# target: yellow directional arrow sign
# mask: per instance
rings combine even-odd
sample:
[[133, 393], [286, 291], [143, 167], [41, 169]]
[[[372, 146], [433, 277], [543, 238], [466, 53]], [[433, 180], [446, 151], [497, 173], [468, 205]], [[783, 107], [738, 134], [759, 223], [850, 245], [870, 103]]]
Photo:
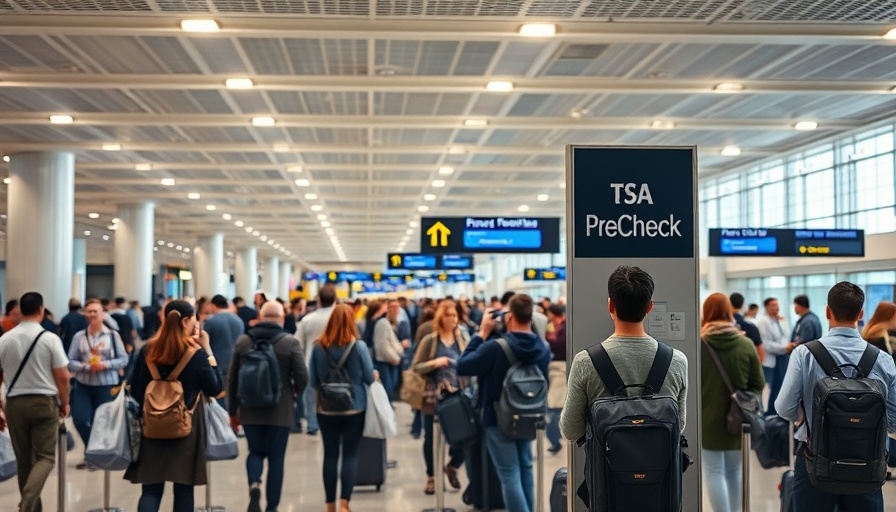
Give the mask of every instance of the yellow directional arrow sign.
[[438, 221], [429, 228], [425, 233], [430, 236], [430, 247], [448, 247], [448, 237], [451, 233], [450, 229], [440, 221]]
[[536, 277], [537, 271], [534, 269], [528, 269], [527, 272], [527, 276], [529, 279], [533, 279]]
[[397, 254], [392, 256], [390, 260], [391, 262], [392, 267], [397, 267], [395, 268], [401, 267], [402, 263], [402, 256]]
[[329, 280], [332, 281], [336, 281], [337, 277], [337, 273], [335, 272], [329, 272], [328, 277]]

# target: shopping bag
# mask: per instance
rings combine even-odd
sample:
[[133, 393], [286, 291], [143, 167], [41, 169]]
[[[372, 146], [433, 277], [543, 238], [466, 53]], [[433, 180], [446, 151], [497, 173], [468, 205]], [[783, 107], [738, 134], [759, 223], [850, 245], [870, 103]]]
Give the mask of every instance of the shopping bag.
[[85, 454], [85, 460], [88, 464], [101, 469], [114, 471], [126, 469], [132, 460], [127, 408], [127, 398], [126, 393], [120, 391], [113, 401], [101, 405], [97, 408], [94, 418], [89, 441]]
[[8, 430], [0, 432], [0, 482], [7, 480], [15, 476], [17, 471], [16, 466], [16, 460]]
[[369, 386], [367, 391], [368, 397], [363, 436], [376, 439], [385, 439], [397, 435], [397, 427], [394, 412], [385, 389], [380, 382], [376, 381]]
[[142, 416], [140, 406], [128, 393], [126, 400], [129, 441], [131, 452], [131, 461], [134, 462], [138, 461], [140, 456], [142, 439]]
[[215, 400], [211, 400], [206, 404], [205, 411], [207, 434], [206, 459], [210, 461], [232, 460], [237, 458], [239, 454], [239, 447], [237, 437], [230, 425], [229, 416], [226, 410]]

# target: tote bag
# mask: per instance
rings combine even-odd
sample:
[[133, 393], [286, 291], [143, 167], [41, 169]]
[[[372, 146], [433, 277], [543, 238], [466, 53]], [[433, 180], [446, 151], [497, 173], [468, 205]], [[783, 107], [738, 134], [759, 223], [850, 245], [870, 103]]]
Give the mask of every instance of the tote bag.
[[85, 454], [85, 460], [91, 465], [101, 469], [114, 471], [126, 469], [132, 460], [131, 445], [128, 423], [127, 400], [126, 393], [121, 390], [113, 401], [100, 405], [95, 414], [89, 442]]
[[379, 381], [374, 381], [368, 388], [368, 399], [367, 408], [365, 414], [365, 423], [363, 432], [363, 436], [376, 439], [386, 439], [390, 437], [394, 437], [397, 433], [397, 427], [394, 412], [385, 389]]
[[215, 400], [210, 400], [205, 407], [205, 416], [207, 427], [207, 434], [206, 457], [207, 461], [216, 461], [236, 459], [239, 455], [239, 447], [237, 437], [230, 425], [228, 412]]

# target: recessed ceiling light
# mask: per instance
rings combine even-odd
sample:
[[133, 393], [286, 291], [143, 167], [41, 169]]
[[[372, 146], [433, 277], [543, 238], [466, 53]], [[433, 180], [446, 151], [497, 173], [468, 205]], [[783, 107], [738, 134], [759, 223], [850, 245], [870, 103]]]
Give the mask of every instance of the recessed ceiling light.
[[181, 250], [184, 248], [180, 245], [177, 245], [175, 248], [175, 249], [180, 251]]
[[458, 146], [453, 146], [449, 148], [448, 153], [456, 155], [463, 154], [466, 152], [465, 148]]
[[244, 225], [243, 221], [239, 220], [238, 220], [234, 222], [235, 226], [239, 227], [243, 227]]
[[800, 121], [794, 124], [794, 129], [798, 130], [809, 131], [817, 129], [818, 123], [814, 121]]
[[227, 213], [225, 213], [221, 215], [224, 220], [231, 220], [232, 217], [231, 214]]
[[479, 128], [484, 127], [488, 125], [488, 121], [484, 119], [467, 119], [463, 122], [465, 127], [475, 128]]
[[188, 198], [193, 200], [197, 200], [201, 198], [201, 194], [196, 192], [190, 192], [192, 193], [188, 193]]
[[566, 187], [566, 182], [562, 182], [558, 184], [561, 189], [565, 189]]
[[413, 234], [414, 230], [413, 229], [409, 229], [407, 230], [406, 231], [406, 235], [410, 235]]
[[230, 89], [251, 89], [254, 87], [254, 83], [252, 79], [246, 78], [230, 78], [225, 81], [225, 86]]
[[540, 194], [537, 196], [537, 200], [543, 202], [548, 201], [550, 198], [551, 197], [547, 194]]
[[167, 247], [172, 248], [176, 245], [175, 244], [170, 242], [167, 245]]
[[528, 23], [521, 26], [519, 30], [519, 35], [527, 37], [551, 37], [555, 35], [556, 31], [556, 27], [554, 24], [546, 23]]
[[417, 208], [417, 212], [424, 213], [428, 211], [429, 211], [429, 207], [424, 205], [422, 205]]
[[187, 253], [191, 252], [191, 249], [189, 247], [185, 247], [183, 250], [183, 252]]
[[295, 179], [295, 184], [300, 187], [306, 187], [310, 186], [310, 181], [307, 179], [297, 179], [296, 181]]
[[318, 220], [327, 220], [327, 215], [325, 214], [318, 214], [317, 217]]
[[148, 171], [152, 170], [152, 165], [148, 163], [139, 163], [135, 164], [135, 170], [138, 171]]
[[269, 245], [273, 246], [275, 241], [272, 239], [267, 241], [268, 245]]
[[514, 87], [512, 82], [508, 81], [491, 81], [486, 84], [486, 89], [491, 92], [508, 92], [512, 91]]
[[311, 208], [312, 211], [321, 211], [323, 210], [323, 206], [321, 205], [312, 205]]
[[278, 243], [279, 244], [275, 244], [274, 247], [276, 249], [281, 249], [281, 245]]
[[120, 219], [116, 217], [114, 218], [112, 218], [111, 221], [114, 224], [116, 224], [120, 222]]
[[107, 143], [102, 145], [102, 149], [106, 151], [120, 151], [121, 149], [121, 145], [117, 143]]
[[517, 210], [520, 212], [528, 212], [530, 208], [529, 207], [528, 205], [520, 205]]
[[328, 221], [321, 221], [320, 224], [321, 226], [326, 228], [331, 226], [331, 223]]
[[274, 144], [273, 147], [273, 151], [276, 152], [289, 152], [291, 147], [287, 144]]
[[247, 226], [245, 229], [246, 232], [251, 234], [253, 232], [253, 228], [251, 226]]
[[425, 194], [423, 197], [423, 199], [427, 201], [431, 201], [436, 199], [436, 195], [432, 194]]
[[111, 224], [107, 226], [107, 229], [111, 231], [114, 231], [118, 229], [118, 226], [114, 224]]
[[88, 217], [91, 219], [96, 219], [100, 217], [99, 213], [92, 212], [88, 214]]
[[721, 155], [726, 156], [737, 156], [741, 154], [741, 149], [737, 146], [725, 146], [721, 151]]
[[651, 123], [650, 127], [654, 129], [658, 129], [669, 130], [675, 128], [676, 124], [672, 121], [664, 120], [656, 120]]
[[433, 180], [432, 185], [435, 188], [440, 188], [445, 187], [446, 182], [444, 181], [446, 180]]
[[3, 157], [3, 161], [7, 163], [11, 162], [10, 161], [10, 156], [8, 155], [4, 155]]
[[300, 165], [293, 165], [287, 167], [287, 172], [295, 173], [299, 173], [303, 172], [303, 167]]
[[576, 119], [581, 119], [585, 114], [584, 110], [580, 109], [576, 109], [576, 110], [571, 111], [569, 115], [573, 118]]
[[73, 123], [73, 117], [69, 115], [52, 115], [48, 118], [52, 124], [69, 124]]
[[182, 30], [188, 32], [216, 32], [220, 30], [220, 25], [216, 20], [208, 19], [192, 19], [188, 20], [182, 20], [180, 25]]
[[252, 235], [258, 237], [260, 236], [260, 232], [256, 230], [255, 229], [252, 233]]
[[439, 174], [445, 176], [453, 174], [455, 171], [454, 167], [448, 166], [443, 166], [439, 168]]
[[165, 242], [161, 240], [159, 240], [158, 243], [158, 245], [163, 246], [165, 245]]
[[153, 251], [156, 252], [158, 251], [158, 247], [153, 247]]
[[84, 232], [84, 236], [89, 236], [91, 235], [91, 231], [89, 230], [85, 230]]
[[8, 178], [4, 178], [3, 183], [9, 185], [11, 182], [11, 178], [7, 177]]
[[334, 231], [332, 228], [327, 228], [325, 231], [326, 234], [330, 236], [333, 236], [335, 232]]
[[260, 238], [261, 241], [267, 241], [268, 237], [265, 235], [261, 235]]
[[735, 93], [742, 92], [745, 88], [743, 84], [739, 82], [723, 82], [718, 84], [713, 87], [713, 91], [719, 93]]
[[882, 36], [883, 38], [888, 40], [892, 40], [896, 39], [896, 28], [892, 29], [891, 29]]
[[108, 241], [110, 239], [109, 235], [103, 235], [102, 238], [104, 241]]
[[306, 193], [304, 196], [305, 199], [310, 200], [314, 200], [318, 198], [317, 194], [313, 193]]
[[409, 224], [410, 227], [415, 228], [419, 225], [417, 221], [410, 221]]
[[261, 117], [256, 117], [252, 118], [252, 122], [253, 126], [262, 127], [273, 126], [277, 123], [273, 117], [265, 116]]
[[173, 178], [162, 178], [159, 183], [163, 186], [174, 186], [176, 182]]

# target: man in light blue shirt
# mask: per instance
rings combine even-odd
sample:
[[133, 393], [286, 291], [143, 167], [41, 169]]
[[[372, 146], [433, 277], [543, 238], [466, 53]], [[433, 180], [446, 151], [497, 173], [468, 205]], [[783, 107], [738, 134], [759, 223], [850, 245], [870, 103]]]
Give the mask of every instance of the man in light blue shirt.
[[[307, 314], [297, 325], [297, 330], [295, 336], [299, 341], [306, 356], [306, 363], [310, 365], [313, 345], [317, 342], [325, 330], [336, 303], [337, 295], [335, 287], [331, 285], [324, 285], [318, 293], [319, 309]], [[311, 386], [307, 386], [303, 394], [303, 401], [305, 417], [307, 421], [307, 435], [317, 435], [319, 428], [316, 411], [317, 403], [316, 391]], [[299, 431], [300, 423], [297, 416], [295, 432]]]
[[[809, 482], [804, 455], [807, 438], [806, 422], [811, 432], [813, 413], [813, 391], [816, 382], [827, 376], [805, 345], [799, 345], [793, 351], [782, 387], [775, 403], [779, 416], [792, 422], [802, 418], [801, 408], [805, 408], [805, 419], [795, 435], [800, 444], [795, 464], [793, 502], [795, 512], [832, 512], [836, 509], [851, 512], [884, 512], [882, 490], [867, 495], [838, 495], [827, 493], [815, 487]], [[867, 345], [857, 330], [857, 325], [863, 314], [864, 292], [857, 286], [848, 282], [840, 282], [829, 291], [826, 310], [826, 315], [830, 325], [830, 332], [819, 340], [838, 364], [857, 364]], [[892, 357], [881, 351], [869, 377], [883, 382], [886, 389], [887, 411], [887, 429], [890, 434], [896, 433], [896, 366]]]

